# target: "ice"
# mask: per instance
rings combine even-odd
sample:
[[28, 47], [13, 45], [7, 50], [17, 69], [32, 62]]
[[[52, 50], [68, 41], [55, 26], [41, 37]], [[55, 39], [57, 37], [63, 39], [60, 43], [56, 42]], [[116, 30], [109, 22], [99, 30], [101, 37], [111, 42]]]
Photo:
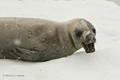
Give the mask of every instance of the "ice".
[[53, 46], [56, 46], [56, 44], [53, 44]]
[[[0, 17], [30, 17], [48, 19], [55, 21], [60, 21], [60, 22], [69, 20], [75, 18], [82, 18], [86, 19], [92, 23], [95, 27], [97, 31], [97, 35], [96, 36], [97, 40], [95, 45], [96, 49], [97, 50], [93, 53], [89, 54], [85, 53], [84, 49], [81, 49], [77, 51], [74, 55], [63, 58], [58, 59], [49, 61], [47, 62], [29, 62], [21, 61], [17, 62], [13, 60], [9, 60], [5, 59], [6, 60], [0, 60], [0, 80], [52, 80], [120, 80], [120, 54], [119, 50], [120, 40], [120, 6], [119, 6], [113, 2], [109, 1], [101, 0], [68, 0], [70, 1], [62, 0], [56, 0], [58, 1], [50, 0], [24, 0], [20, 1], [16, 0], [2, 0], [0, 3]], [[17, 74], [21, 74], [25, 76], [23, 77], [3, 77], [4, 74], [12, 74], [16, 75]], [[16, 43], [22, 43], [20, 39], [17, 39]], [[60, 50], [65, 49], [65, 45], [62, 49]], [[41, 36], [41, 40], [43, 39]]]
[[17, 58], [20, 59], [20, 57]]
[[0, 50], [0, 52], [3, 52], [3, 50]]
[[18, 57], [16, 60], [17, 63], [21, 58], [22, 57]]
[[49, 32], [53, 32], [51, 28], [49, 31]]
[[62, 48], [64, 48], [63, 46]]
[[16, 62], [20, 61], [18, 60], [20, 59], [16, 59]]
[[6, 58], [4, 55], [4, 60]]
[[42, 40], [45, 41], [45, 39]]
[[6, 28], [8, 25], [9, 24], [5, 24]]
[[14, 45], [17, 45], [18, 46], [22, 44], [21, 40], [18, 39], [14, 39]]
[[32, 35], [30, 34], [28, 36], [30, 39]]
[[6, 40], [9, 41], [9, 39]]

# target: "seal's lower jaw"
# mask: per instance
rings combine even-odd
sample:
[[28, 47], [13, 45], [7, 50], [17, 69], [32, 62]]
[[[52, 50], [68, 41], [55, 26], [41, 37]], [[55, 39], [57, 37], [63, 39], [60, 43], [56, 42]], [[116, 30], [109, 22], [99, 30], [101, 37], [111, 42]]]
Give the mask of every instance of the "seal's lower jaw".
[[94, 43], [87, 44], [83, 43], [82, 43], [84, 50], [85, 48], [86, 53], [91, 53], [95, 51], [94, 44]]

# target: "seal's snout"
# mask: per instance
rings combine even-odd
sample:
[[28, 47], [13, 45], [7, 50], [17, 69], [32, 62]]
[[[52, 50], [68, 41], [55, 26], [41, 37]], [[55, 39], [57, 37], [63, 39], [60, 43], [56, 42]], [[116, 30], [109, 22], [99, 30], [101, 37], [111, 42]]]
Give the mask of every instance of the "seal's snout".
[[95, 47], [94, 47], [96, 40], [95, 36], [92, 34], [88, 34], [88, 36], [87, 34], [84, 42], [82, 42], [83, 47], [87, 53], [91, 53], [95, 51]]
[[93, 34], [89, 34], [86, 36], [85, 43], [87, 44], [91, 43], [95, 43], [96, 41], [96, 39], [94, 35]]

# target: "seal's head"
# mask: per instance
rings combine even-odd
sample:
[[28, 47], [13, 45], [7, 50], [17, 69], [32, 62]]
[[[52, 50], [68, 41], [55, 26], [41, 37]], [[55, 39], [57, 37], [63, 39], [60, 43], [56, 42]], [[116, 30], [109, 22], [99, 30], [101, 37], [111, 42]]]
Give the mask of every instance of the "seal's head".
[[83, 47], [87, 53], [90, 53], [95, 51], [95, 45], [94, 47], [96, 40], [95, 35], [96, 33], [94, 32], [96, 32], [94, 28], [90, 28], [89, 30], [85, 30], [83, 33], [82, 44]]
[[96, 41], [96, 37], [95, 39], [96, 34], [96, 30], [93, 25], [89, 22], [83, 19], [82, 19], [78, 21], [76, 25], [74, 25], [74, 29], [75, 27], [74, 31], [74, 35], [71, 35], [77, 38], [75, 39], [73, 39], [75, 47], [77, 48], [75, 49], [79, 49], [83, 47], [87, 53], [90, 53], [95, 51], [95, 46], [94, 46]]

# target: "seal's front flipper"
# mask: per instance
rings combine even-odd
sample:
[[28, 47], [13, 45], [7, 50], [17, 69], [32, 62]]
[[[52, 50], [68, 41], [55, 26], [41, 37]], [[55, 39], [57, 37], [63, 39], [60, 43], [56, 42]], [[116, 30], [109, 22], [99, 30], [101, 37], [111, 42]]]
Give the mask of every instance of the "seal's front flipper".
[[[26, 49], [20, 48], [16, 48], [12, 49], [12, 50], [8, 52], [4, 52], [0, 53], [4, 56], [1, 57], [8, 59], [18, 59], [26, 61], [39, 61], [40, 59], [39, 54], [40, 56], [40, 52], [38, 51], [34, 51]], [[1, 55], [0, 54], [0, 56], [1, 56]]]

